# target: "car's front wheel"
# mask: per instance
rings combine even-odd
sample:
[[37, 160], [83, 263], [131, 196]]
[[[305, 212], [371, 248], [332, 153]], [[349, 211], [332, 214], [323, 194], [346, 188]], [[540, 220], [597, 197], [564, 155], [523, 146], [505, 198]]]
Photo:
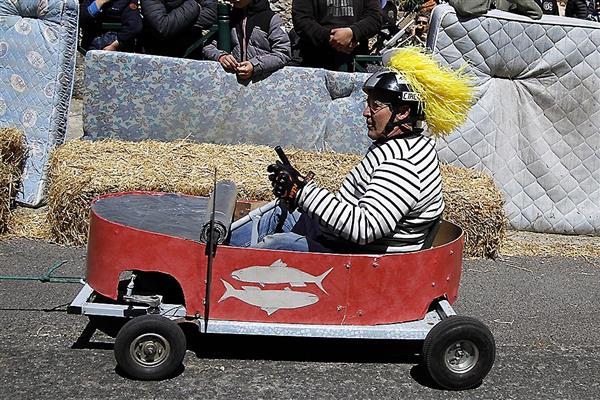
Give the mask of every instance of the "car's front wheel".
[[142, 380], [160, 380], [171, 376], [180, 366], [185, 355], [186, 347], [186, 338], [180, 327], [174, 322], [165, 317], [154, 315], [144, 315], [128, 321], [120, 330], [115, 338], [114, 352], [117, 363], [124, 372], [134, 378]]

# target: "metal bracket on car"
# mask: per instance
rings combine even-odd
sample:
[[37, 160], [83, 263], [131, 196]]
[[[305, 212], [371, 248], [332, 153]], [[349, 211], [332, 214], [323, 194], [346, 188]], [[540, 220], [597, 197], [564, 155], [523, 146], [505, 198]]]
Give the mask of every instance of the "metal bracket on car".
[[160, 305], [162, 304], [162, 300], [163, 296], [159, 295], [144, 296], [142, 295], [123, 295], [123, 301], [129, 303], [136, 303], [145, 304], [149, 306], [148, 313], [151, 314], [158, 314], [160, 311]]

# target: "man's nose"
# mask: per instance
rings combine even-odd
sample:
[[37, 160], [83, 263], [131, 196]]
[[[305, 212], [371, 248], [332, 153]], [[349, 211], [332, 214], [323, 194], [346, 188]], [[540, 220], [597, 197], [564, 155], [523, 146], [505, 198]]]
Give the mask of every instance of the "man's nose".
[[363, 116], [365, 117], [369, 117], [371, 115], [369, 106], [367, 105], [366, 105], [363, 111]]

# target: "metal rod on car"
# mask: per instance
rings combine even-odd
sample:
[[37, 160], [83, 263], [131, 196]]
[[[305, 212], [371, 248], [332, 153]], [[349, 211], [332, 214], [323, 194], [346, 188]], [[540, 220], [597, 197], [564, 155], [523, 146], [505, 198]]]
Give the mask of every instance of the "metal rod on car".
[[207, 326], [209, 317], [211, 284], [213, 259], [215, 254], [216, 248], [214, 226], [216, 202], [217, 190], [216, 191], [217, 171], [215, 167], [214, 174], [212, 205], [212, 214], [210, 220], [210, 226], [206, 246], [205, 254], [208, 256], [207, 265], [206, 288], [204, 310], [204, 332], [207, 333]]

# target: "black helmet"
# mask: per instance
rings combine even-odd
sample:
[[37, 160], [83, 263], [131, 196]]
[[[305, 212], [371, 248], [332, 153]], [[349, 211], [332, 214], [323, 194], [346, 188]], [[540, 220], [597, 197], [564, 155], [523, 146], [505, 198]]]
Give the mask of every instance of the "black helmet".
[[[363, 91], [369, 95], [373, 92], [385, 96], [388, 101], [391, 102], [391, 107], [392, 113], [384, 131], [385, 136], [392, 131], [394, 127], [408, 122], [413, 124], [413, 132], [418, 132], [422, 131], [422, 127], [418, 125], [420, 121], [424, 120], [424, 113], [423, 106], [420, 95], [411, 88], [399, 75], [392, 71], [388, 70], [383, 70], [372, 74], [365, 82], [363, 86]], [[410, 116], [400, 121], [395, 121], [396, 116], [402, 105], [410, 106]]]
[[409, 85], [404, 81], [394, 72], [387, 70], [383, 70], [373, 74], [364, 82], [363, 89], [367, 94], [372, 91], [382, 92], [386, 94], [391, 95], [392, 99], [396, 100], [394, 103], [412, 105], [410, 104], [418, 105], [420, 102], [420, 95], [411, 89]]

